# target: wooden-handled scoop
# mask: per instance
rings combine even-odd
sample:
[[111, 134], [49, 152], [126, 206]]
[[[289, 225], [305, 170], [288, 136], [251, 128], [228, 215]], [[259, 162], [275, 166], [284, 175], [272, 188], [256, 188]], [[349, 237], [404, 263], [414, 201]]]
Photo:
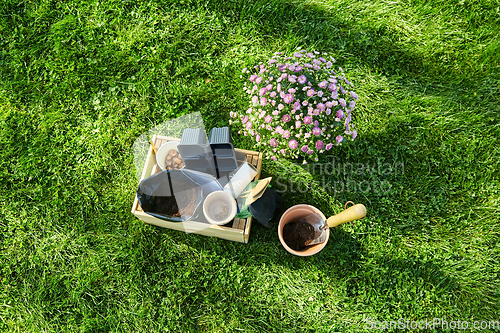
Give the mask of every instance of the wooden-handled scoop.
[[311, 214], [297, 221], [286, 224], [283, 231], [288, 235], [293, 235], [293, 244], [287, 244], [295, 250], [300, 250], [307, 246], [325, 242], [326, 238], [326, 228], [330, 227], [332, 228], [344, 223], [353, 221], [365, 217], [366, 213], [366, 207], [362, 204], [357, 204], [336, 215], [332, 216], [325, 221], [323, 219], [320, 214]]

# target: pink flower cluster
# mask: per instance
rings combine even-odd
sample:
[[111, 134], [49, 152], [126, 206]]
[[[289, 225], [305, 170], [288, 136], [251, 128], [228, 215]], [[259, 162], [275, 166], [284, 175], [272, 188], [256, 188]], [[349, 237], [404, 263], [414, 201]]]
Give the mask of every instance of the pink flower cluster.
[[354, 140], [358, 134], [352, 122], [352, 112], [359, 98], [356, 92], [352, 91], [353, 84], [345, 77], [344, 72], [340, 66], [337, 71], [333, 66], [335, 59], [325, 53], [311, 52], [299, 49], [290, 56], [285, 56], [279, 51], [266, 63], [261, 63], [250, 69], [243, 69], [243, 74], [249, 79], [244, 84], [243, 89], [250, 98], [250, 107], [244, 112], [230, 112], [231, 124], [242, 127], [239, 133], [252, 137], [255, 141], [255, 147], [266, 152], [266, 158], [274, 160], [280, 157], [296, 158], [302, 155], [308, 159], [317, 159], [319, 154], [326, 152], [348, 140]]

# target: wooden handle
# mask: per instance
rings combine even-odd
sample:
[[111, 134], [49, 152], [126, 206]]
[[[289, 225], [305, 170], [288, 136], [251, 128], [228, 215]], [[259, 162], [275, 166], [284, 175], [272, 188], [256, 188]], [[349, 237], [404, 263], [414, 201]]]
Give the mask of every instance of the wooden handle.
[[329, 227], [335, 227], [341, 224], [359, 219], [363, 218], [366, 214], [366, 207], [362, 204], [357, 204], [353, 206], [336, 215], [328, 218], [327, 223]]
[[153, 141], [150, 140], [149, 142], [152, 148], [152, 153], [155, 154], [157, 153], [157, 150], [154, 144], [153, 145]]

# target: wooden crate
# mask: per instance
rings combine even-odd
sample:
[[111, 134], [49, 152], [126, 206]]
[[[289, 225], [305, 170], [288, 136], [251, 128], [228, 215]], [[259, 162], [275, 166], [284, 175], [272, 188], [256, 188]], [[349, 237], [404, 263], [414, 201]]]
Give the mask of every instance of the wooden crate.
[[[136, 195], [132, 208], [132, 212], [136, 217], [145, 222], [151, 224], [166, 228], [184, 231], [190, 233], [195, 233], [244, 243], [248, 243], [252, 221], [252, 217], [244, 219], [235, 218], [234, 220], [224, 226], [213, 225], [203, 222], [192, 221], [180, 222], [169, 222], [144, 213], [140, 205]], [[246, 161], [256, 167], [258, 172], [253, 180], [258, 180], [260, 176], [262, 164], [262, 153], [247, 150], [235, 149], [237, 158], [239, 163]], [[152, 151], [152, 147], [149, 147], [149, 150], [141, 177], [141, 181], [146, 178], [162, 170], [156, 163], [156, 158]], [[154, 135], [152, 141], [157, 149], [164, 143], [168, 141], [179, 141], [181, 139]]]

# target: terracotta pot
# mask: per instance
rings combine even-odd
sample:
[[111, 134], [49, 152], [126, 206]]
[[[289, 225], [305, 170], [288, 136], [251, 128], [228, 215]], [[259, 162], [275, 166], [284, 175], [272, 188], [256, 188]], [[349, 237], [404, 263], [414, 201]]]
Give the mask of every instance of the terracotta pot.
[[291, 207], [281, 216], [278, 227], [278, 233], [279, 239], [284, 248], [290, 253], [299, 256], [308, 256], [313, 255], [317, 253], [323, 249], [326, 245], [328, 241], [330, 232], [329, 228], [326, 228], [326, 240], [322, 243], [309, 246], [302, 250], [298, 251], [291, 249], [285, 242], [283, 238], [283, 228], [287, 223], [297, 221], [309, 215], [317, 213], [326, 221], [326, 218], [320, 210], [310, 205], [303, 204], [299, 204]]
[[[292, 254], [299, 256], [308, 256], [316, 254], [324, 248], [329, 240], [330, 228], [336, 227], [340, 224], [364, 218], [366, 214], [366, 207], [361, 204], [355, 204], [350, 201], [344, 206], [345, 210], [338, 214], [330, 217], [328, 219], [316, 208], [309, 205], [301, 204], [293, 206], [286, 211], [281, 218], [278, 227], [278, 234], [280, 241], [285, 249]], [[308, 246], [300, 251], [293, 250], [286, 244], [283, 238], [283, 232], [284, 226], [288, 223], [297, 221], [315, 213], [319, 214], [328, 226], [325, 230], [326, 236], [325, 242]], [[350, 208], [346, 208], [349, 203], [354, 204]]]

